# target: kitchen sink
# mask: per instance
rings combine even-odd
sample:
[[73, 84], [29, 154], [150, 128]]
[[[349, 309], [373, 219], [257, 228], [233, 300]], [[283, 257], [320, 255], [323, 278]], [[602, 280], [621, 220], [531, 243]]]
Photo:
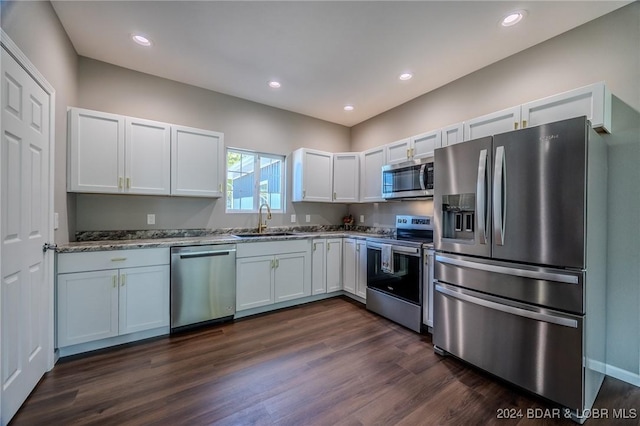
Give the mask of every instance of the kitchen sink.
[[264, 233], [249, 233], [237, 234], [233, 234], [233, 236], [241, 238], [247, 238], [264, 237], [285, 236], [296, 235], [295, 233], [289, 232], [268, 232]]

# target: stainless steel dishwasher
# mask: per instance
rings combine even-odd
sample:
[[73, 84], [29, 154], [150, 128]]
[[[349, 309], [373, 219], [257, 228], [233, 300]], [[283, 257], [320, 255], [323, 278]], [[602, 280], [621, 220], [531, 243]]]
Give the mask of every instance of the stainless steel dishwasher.
[[235, 313], [236, 291], [236, 269], [235, 265], [236, 251], [236, 246], [232, 244], [218, 245], [175, 247], [171, 248], [171, 333], [185, 329], [233, 318]]

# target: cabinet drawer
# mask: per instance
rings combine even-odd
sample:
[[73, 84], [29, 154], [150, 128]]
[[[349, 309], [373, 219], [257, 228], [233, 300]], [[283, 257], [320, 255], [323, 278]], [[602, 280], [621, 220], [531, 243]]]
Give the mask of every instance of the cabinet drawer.
[[305, 239], [301, 240], [273, 241], [237, 244], [236, 257], [238, 258], [258, 256], [273, 255], [284, 253], [289, 253], [310, 251], [311, 247], [311, 239]]
[[60, 253], [57, 257], [57, 274], [66, 273], [99, 270], [122, 268], [157, 265], [169, 264], [170, 256], [168, 248], [150, 248], [148, 249], [118, 250], [87, 252], [71, 253]]

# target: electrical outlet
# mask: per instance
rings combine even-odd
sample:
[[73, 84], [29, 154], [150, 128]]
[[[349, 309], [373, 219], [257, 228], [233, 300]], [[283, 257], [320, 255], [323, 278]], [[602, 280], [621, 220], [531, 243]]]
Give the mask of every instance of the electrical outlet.
[[294, 223], [296, 222], [296, 216], [295, 214], [291, 214], [291, 222]]
[[306, 221], [307, 223], [311, 222], [311, 215], [307, 214], [306, 217]]
[[155, 214], [148, 214], [147, 217], [147, 224], [150, 225], [154, 225], [156, 223], [155, 220]]
[[364, 215], [360, 215], [360, 223], [364, 223], [365, 221], [365, 217]]

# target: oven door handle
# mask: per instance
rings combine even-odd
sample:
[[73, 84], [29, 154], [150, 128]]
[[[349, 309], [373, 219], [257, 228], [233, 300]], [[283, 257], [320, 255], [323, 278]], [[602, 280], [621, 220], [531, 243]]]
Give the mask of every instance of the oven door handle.
[[[421, 257], [420, 249], [411, 247], [399, 246], [391, 244], [392, 248], [392, 252], [404, 254], [412, 256]], [[367, 242], [367, 248], [378, 250], [382, 250], [382, 245], [384, 244], [379, 243]]]
[[568, 318], [561, 316], [524, 309], [504, 303], [499, 303], [489, 300], [471, 295], [467, 293], [462, 289], [458, 289], [454, 290], [439, 283], [436, 283], [435, 290], [440, 293], [459, 300], [488, 308], [510, 314], [535, 320], [572, 328], [578, 328], [578, 320]]

